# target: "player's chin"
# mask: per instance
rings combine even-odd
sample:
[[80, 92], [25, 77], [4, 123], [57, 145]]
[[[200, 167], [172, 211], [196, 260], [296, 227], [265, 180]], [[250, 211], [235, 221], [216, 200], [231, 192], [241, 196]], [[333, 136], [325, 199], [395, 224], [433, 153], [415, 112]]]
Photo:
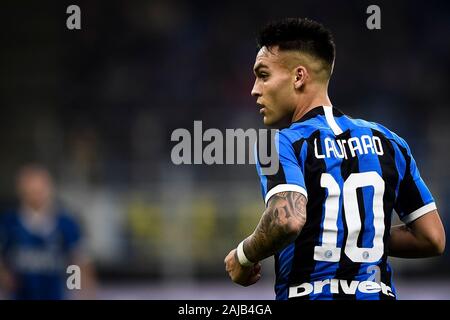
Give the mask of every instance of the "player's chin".
[[263, 122], [265, 126], [267, 126], [272, 127], [275, 123], [276, 122], [274, 118], [270, 113], [266, 111], [263, 115]]
[[270, 128], [274, 128], [276, 129], [280, 127], [279, 121], [273, 117], [272, 117], [269, 115], [264, 115], [263, 121], [264, 125]]
[[270, 126], [271, 122], [269, 117], [268, 116], [264, 116], [263, 118], [263, 122], [265, 124], [263, 125]]

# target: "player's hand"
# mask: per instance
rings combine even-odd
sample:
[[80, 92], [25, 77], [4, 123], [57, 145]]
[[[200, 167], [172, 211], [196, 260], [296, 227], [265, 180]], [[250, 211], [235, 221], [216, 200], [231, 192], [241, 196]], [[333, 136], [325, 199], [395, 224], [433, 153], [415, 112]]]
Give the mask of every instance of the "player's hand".
[[253, 266], [246, 267], [241, 265], [238, 260], [237, 255], [236, 249], [233, 249], [226, 257], [224, 261], [225, 265], [225, 268], [229, 275], [232, 281], [243, 286], [249, 286], [257, 282], [261, 277], [261, 265], [259, 262], [254, 264]]
[[12, 273], [5, 269], [1, 268], [0, 269], [0, 286], [4, 291], [9, 293], [14, 292], [17, 286], [17, 284], [15, 278]]

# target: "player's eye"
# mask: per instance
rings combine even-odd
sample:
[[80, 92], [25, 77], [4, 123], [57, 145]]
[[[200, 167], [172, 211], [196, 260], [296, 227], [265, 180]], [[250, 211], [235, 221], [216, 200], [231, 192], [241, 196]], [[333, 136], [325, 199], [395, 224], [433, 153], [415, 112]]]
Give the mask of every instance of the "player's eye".
[[264, 72], [263, 72], [259, 74], [259, 77], [264, 80], [268, 78], [269, 76], [269, 74]]

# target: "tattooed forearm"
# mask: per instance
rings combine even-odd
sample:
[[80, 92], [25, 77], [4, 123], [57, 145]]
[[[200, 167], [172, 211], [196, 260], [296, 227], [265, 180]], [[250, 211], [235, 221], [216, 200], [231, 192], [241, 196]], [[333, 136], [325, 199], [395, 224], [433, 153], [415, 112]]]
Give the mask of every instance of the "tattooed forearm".
[[252, 235], [245, 240], [243, 249], [248, 259], [255, 262], [259, 261], [274, 254], [277, 251], [283, 248], [295, 240], [306, 222], [306, 207], [307, 199], [301, 193], [288, 191], [275, 194], [269, 201], [268, 206], [261, 218], [260, 221]]

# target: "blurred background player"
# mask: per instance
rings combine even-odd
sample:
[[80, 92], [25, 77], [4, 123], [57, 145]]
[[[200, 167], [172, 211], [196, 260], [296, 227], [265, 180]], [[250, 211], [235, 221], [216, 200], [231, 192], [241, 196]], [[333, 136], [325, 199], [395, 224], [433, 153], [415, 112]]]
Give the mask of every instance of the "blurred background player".
[[57, 300], [70, 298], [66, 291], [66, 281], [71, 274], [66, 273], [67, 268], [70, 264], [79, 266], [81, 271], [81, 290], [75, 290], [73, 297], [84, 298], [93, 298], [93, 271], [87, 257], [81, 248], [82, 236], [79, 224], [55, 201], [55, 192], [51, 176], [45, 167], [33, 164], [22, 167], [17, 176], [16, 184], [19, 203], [17, 208], [0, 216], [0, 284], [6, 298], [13, 299], [46, 299]]

